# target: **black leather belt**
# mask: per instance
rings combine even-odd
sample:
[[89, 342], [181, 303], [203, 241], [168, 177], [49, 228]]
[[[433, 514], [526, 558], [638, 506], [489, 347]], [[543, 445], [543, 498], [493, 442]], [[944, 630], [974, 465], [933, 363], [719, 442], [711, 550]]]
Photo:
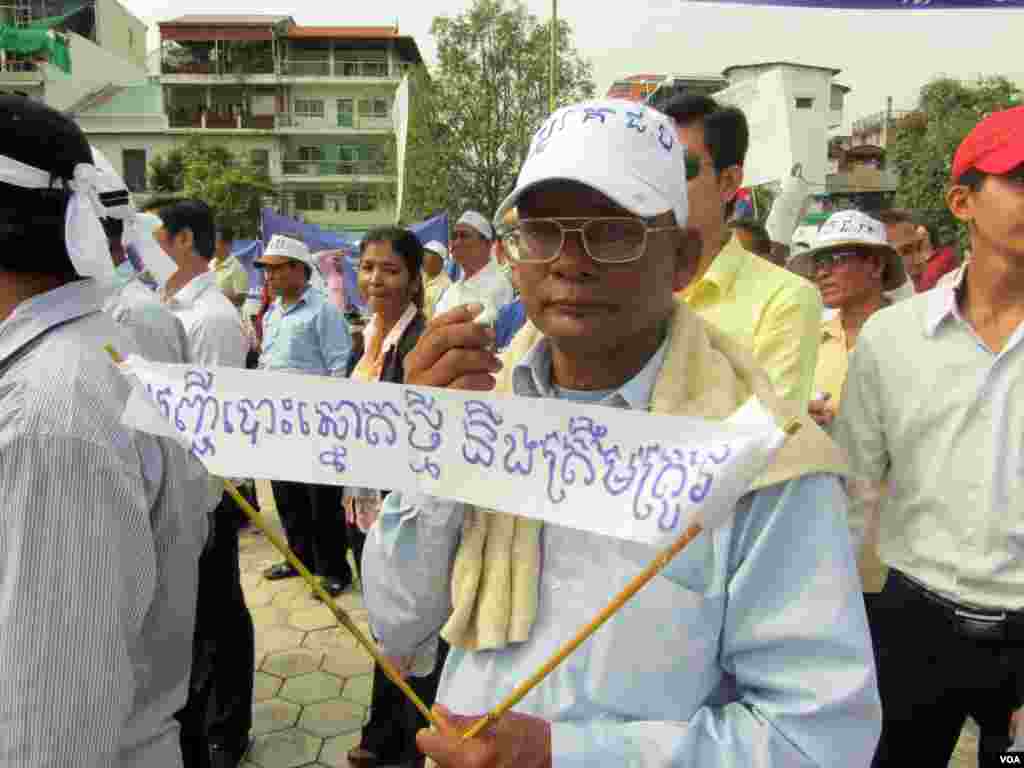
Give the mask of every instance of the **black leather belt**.
[[1005, 611], [975, 608], [962, 605], [933, 592], [894, 569], [889, 573], [889, 578], [895, 578], [898, 584], [922, 598], [934, 608], [940, 609], [961, 636], [972, 640], [1001, 642], [1010, 640], [1011, 636], [1017, 639], [1024, 635], [1024, 611]]

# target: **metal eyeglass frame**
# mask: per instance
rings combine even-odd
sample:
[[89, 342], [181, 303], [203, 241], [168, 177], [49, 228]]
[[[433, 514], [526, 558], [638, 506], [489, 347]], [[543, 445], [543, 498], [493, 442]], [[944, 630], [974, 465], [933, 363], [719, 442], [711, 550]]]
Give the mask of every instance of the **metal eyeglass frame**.
[[[564, 247], [567, 233], [579, 233], [584, 250], [593, 261], [604, 264], [626, 264], [636, 262], [645, 255], [649, 234], [667, 231], [680, 231], [679, 226], [652, 227], [641, 219], [628, 217], [536, 217], [519, 220], [520, 229], [519, 234], [522, 241], [522, 225], [532, 222], [553, 222], [559, 226], [561, 237], [560, 243], [551, 256], [545, 259], [521, 258], [518, 254], [527, 250], [524, 244], [515, 249], [517, 255], [512, 257], [517, 263], [538, 264], [548, 264], [556, 261]], [[622, 222], [644, 226], [644, 237], [636, 250], [636, 255], [627, 259], [608, 260], [596, 257], [591, 252], [585, 230], [593, 222]], [[584, 221], [581, 227], [567, 227], [561, 223], [566, 221], [577, 222]]]

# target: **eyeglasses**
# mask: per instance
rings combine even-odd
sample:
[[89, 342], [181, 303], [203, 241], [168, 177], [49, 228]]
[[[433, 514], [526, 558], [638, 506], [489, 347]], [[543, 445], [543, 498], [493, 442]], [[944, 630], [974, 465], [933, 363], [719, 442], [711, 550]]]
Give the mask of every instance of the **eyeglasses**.
[[825, 269], [831, 269], [843, 265], [856, 258], [861, 254], [855, 250], [840, 251], [831, 251], [815, 254], [811, 257], [812, 265], [814, 270]]
[[518, 226], [512, 228], [499, 233], [498, 238], [504, 251], [511, 260], [518, 261], [522, 261], [520, 251], [522, 247], [521, 234]]
[[[511, 259], [525, 263], [550, 263], [557, 258], [563, 247], [567, 233], [580, 233], [584, 250], [593, 261], [605, 264], [618, 264], [636, 261], [644, 255], [649, 232], [679, 231], [678, 226], [650, 227], [642, 219], [623, 217], [585, 218], [539, 218], [521, 219], [519, 223], [519, 241], [514, 251], [508, 251]], [[579, 227], [567, 227], [562, 222], [585, 222]]]

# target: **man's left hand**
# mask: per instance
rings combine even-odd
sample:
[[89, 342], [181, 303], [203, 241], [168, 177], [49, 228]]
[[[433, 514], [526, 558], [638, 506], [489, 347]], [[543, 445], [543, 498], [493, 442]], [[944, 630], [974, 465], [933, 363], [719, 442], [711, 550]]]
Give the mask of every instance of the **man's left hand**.
[[440, 705], [435, 705], [434, 709], [444, 726], [438, 731], [423, 729], [417, 734], [417, 745], [421, 751], [436, 762], [440, 768], [551, 768], [551, 727], [548, 721], [531, 716], [510, 712], [504, 715], [475, 738], [463, 742], [462, 735], [481, 718], [454, 714]]

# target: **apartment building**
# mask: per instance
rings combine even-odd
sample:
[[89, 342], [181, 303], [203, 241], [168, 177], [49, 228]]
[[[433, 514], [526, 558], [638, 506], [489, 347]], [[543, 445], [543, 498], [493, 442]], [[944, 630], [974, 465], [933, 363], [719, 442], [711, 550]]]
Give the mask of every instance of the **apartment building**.
[[247, 162], [266, 170], [277, 188], [279, 211], [327, 227], [360, 229], [393, 221], [395, 177], [387, 161], [394, 130], [391, 112], [397, 88], [409, 68], [423, 61], [414, 39], [391, 27], [312, 27], [297, 25], [292, 17], [261, 15], [191, 15], [160, 23], [161, 72], [149, 82], [118, 90], [85, 106], [77, 115], [80, 123], [138, 190], [144, 191], [146, 166], [158, 155], [196, 136], [220, 143]]
[[53, 29], [66, 39], [72, 61], [71, 72], [65, 72], [48, 61], [44, 51], [36, 53], [17, 53], [0, 49], [0, 92], [18, 93], [40, 100], [57, 109], [67, 110], [96, 90], [113, 83], [127, 84], [145, 77], [146, 55], [146, 25], [115, 0], [0, 0], [0, 25], [23, 27], [43, 19], [51, 19]]

